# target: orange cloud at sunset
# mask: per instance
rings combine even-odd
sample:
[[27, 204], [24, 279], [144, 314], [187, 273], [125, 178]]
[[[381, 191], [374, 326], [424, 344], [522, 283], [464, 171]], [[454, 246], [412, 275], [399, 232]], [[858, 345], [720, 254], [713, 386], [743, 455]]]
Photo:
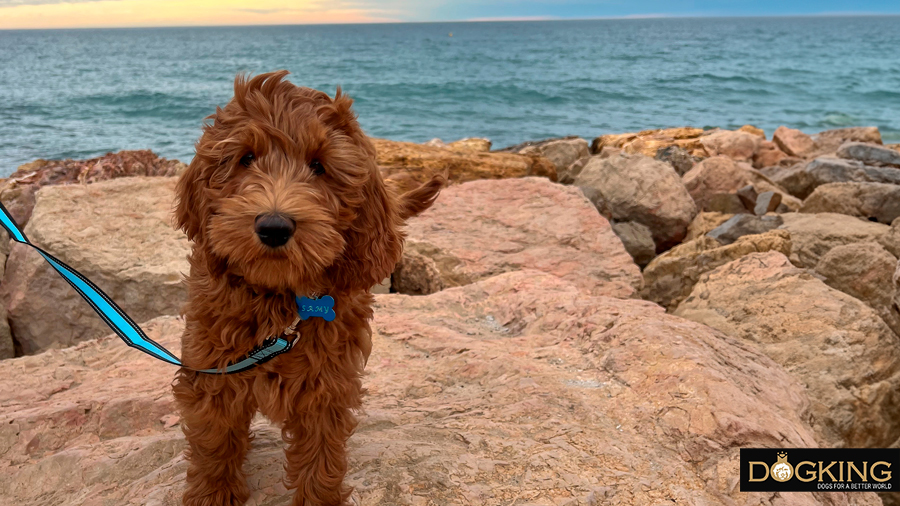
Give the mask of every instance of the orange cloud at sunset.
[[288, 1], [288, 0], [102, 0], [98, 1], [5, 5], [0, 2], [0, 29], [39, 28], [167, 26], [222, 25], [351, 23], [395, 21], [381, 13], [357, 8], [341, 8], [340, 3], [315, 0]]

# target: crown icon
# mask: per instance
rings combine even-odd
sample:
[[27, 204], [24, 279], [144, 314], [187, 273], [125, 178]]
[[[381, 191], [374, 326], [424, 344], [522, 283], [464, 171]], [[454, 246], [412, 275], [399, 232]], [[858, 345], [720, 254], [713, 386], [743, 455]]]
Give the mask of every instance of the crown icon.
[[785, 452], [780, 452], [778, 453], [777, 454], [778, 460], [786, 460], [787, 456], [787, 453]]

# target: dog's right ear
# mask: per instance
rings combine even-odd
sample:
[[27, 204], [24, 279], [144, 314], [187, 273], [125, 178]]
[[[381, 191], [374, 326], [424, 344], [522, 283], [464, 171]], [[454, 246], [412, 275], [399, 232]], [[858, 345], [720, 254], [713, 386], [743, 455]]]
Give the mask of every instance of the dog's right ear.
[[199, 238], [206, 221], [208, 210], [205, 193], [205, 182], [202, 177], [203, 171], [203, 162], [200, 156], [195, 156], [188, 168], [180, 177], [176, 186], [176, 199], [174, 217], [175, 227], [185, 232], [189, 240], [195, 241]]
[[405, 220], [419, 214], [432, 206], [442, 188], [447, 184], [448, 176], [448, 170], [442, 174], [434, 175], [430, 180], [417, 188], [403, 194], [399, 199], [399, 203], [398, 208], [401, 219]]

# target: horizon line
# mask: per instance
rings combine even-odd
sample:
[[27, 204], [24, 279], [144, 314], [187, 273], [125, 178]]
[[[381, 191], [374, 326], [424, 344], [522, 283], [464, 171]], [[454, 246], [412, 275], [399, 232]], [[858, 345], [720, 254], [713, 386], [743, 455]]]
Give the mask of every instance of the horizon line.
[[422, 20], [418, 21], [388, 20], [348, 22], [298, 23], [274, 24], [194, 24], [158, 25], [136, 26], [131, 25], [115, 26], [52, 27], [36, 28], [0, 28], [0, 32], [8, 31], [73, 30], [117, 30], [140, 29], [179, 28], [274, 27], [299, 26], [342, 26], [407, 24], [476, 23], [555, 22], [580, 21], [670, 19], [742, 19], [787, 18], [870, 17], [879, 16], [900, 17], [900, 11], [895, 12], [831, 12], [796, 14], [763, 14], [741, 15], [703, 14], [677, 14], [663, 13], [637, 14], [617, 16], [574, 17], [532, 16], [521, 16], [476, 18], [452, 20]]

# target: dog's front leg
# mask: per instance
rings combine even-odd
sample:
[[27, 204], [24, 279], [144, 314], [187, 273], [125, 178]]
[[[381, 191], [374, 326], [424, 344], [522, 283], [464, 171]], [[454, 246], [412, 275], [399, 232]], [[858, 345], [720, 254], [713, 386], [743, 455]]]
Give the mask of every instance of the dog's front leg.
[[356, 425], [356, 419], [350, 408], [329, 403], [312, 406], [301, 413], [295, 413], [286, 420], [283, 429], [283, 438], [289, 444], [285, 451], [287, 463], [287, 480], [289, 488], [296, 488], [292, 506], [340, 506], [349, 496], [352, 490], [342, 485], [348, 466], [345, 446]]
[[187, 486], [183, 496], [183, 506], [242, 506], [250, 496], [242, 466], [250, 445], [249, 426], [256, 409], [249, 387], [242, 380], [232, 377], [206, 375], [182, 369], [178, 375], [173, 389], [176, 401], [180, 409], [182, 428], [189, 445], [187, 479]]

